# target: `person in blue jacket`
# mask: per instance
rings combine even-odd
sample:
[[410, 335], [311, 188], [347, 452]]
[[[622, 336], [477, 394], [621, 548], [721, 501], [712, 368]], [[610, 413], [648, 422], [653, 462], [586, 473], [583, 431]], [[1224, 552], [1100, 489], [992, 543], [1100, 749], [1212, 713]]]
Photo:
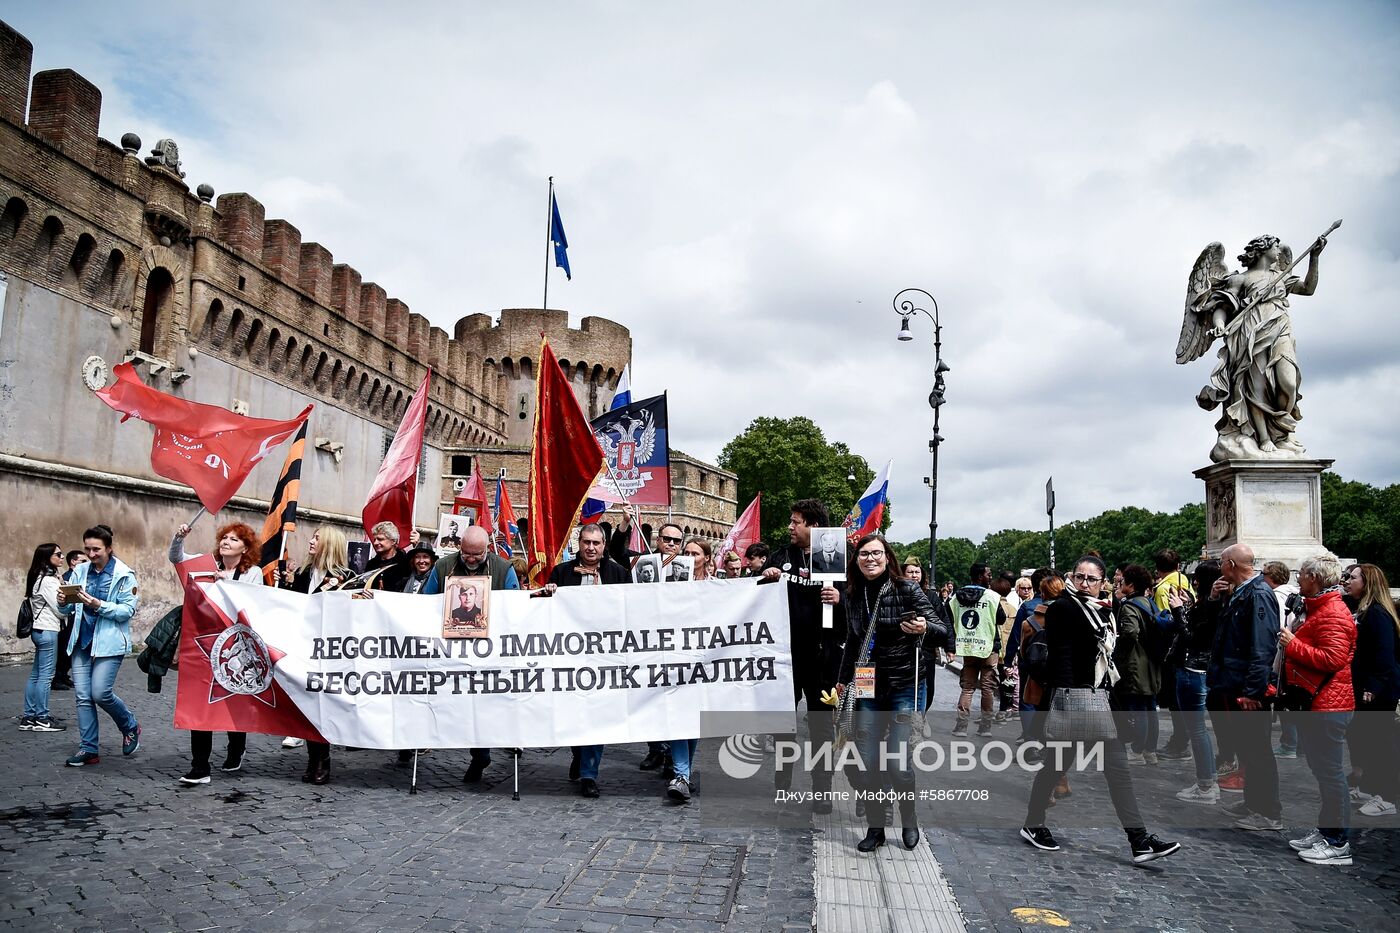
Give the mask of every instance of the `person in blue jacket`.
[[112, 689], [122, 661], [131, 648], [130, 623], [138, 604], [136, 573], [113, 554], [111, 527], [97, 525], [83, 532], [83, 546], [89, 562], [76, 567], [70, 582], [83, 588], [70, 600], [60, 591], [59, 612], [75, 617], [67, 645], [77, 701], [80, 743], [77, 753], [65, 761], [68, 766], [79, 767], [99, 764], [99, 723], [96, 710], [99, 706], [110, 715], [122, 734], [122, 754], [129, 757], [139, 749], [141, 730], [136, 717]]

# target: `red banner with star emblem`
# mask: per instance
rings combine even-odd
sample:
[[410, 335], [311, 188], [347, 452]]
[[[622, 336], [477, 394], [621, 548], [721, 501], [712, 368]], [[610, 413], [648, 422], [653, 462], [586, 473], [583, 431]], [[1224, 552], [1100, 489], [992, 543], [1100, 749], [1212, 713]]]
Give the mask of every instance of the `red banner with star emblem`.
[[[244, 610], [234, 620], [206, 596], [202, 587], [217, 579], [217, 567], [212, 553], [182, 561], [176, 568], [185, 593], [179, 651], [179, 673], [174, 720], [174, 727], [193, 730], [250, 732], [303, 738], [309, 741], [325, 741], [315, 727], [305, 718], [274, 678], [273, 667], [285, 655], [274, 645], [269, 644], [252, 628]], [[230, 584], [250, 587], [257, 584]]]

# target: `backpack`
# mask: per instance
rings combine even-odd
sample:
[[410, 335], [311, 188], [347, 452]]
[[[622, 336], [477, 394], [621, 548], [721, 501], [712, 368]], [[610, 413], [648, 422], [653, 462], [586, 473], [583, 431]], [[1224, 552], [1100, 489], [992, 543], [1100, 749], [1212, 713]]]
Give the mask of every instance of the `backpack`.
[[1150, 603], [1143, 596], [1135, 596], [1126, 603], [1132, 605], [1140, 611], [1143, 617], [1143, 632], [1141, 643], [1151, 661], [1159, 667], [1164, 664], [1172, 645], [1172, 635], [1159, 623], [1156, 611]]
[[1048, 669], [1049, 650], [1044, 627], [1036, 623], [1033, 613], [1027, 620], [1032, 627], [1033, 632], [1020, 648], [1021, 664], [1025, 675], [1044, 686]]
[[34, 615], [30, 598], [26, 597], [22, 601], [17, 618], [16, 629], [16, 638], [21, 639], [30, 638], [33, 629]]

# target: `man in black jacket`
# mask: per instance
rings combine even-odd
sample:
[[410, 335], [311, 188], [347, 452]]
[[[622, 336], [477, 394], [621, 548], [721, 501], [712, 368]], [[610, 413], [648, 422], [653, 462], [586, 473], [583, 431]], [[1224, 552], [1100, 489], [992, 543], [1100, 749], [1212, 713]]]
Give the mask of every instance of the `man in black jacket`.
[[370, 588], [395, 592], [401, 592], [408, 578], [413, 572], [406, 554], [399, 549], [400, 535], [397, 527], [392, 522], [385, 521], [375, 524], [371, 530], [371, 543], [376, 555], [366, 565], [366, 571], [383, 570], [375, 578]]
[[1238, 817], [1235, 827], [1255, 831], [1276, 831], [1282, 828], [1277, 766], [1272, 750], [1271, 675], [1280, 629], [1280, 614], [1277, 600], [1266, 580], [1255, 571], [1253, 549], [1238, 543], [1221, 553], [1221, 576], [1212, 587], [1209, 599], [1224, 600], [1207, 677], [1209, 709], [1225, 711], [1221, 721], [1229, 729], [1244, 778], [1244, 802], [1226, 811]]
[[[630, 573], [606, 555], [606, 535], [599, 525], [585, 525], [579, 531], [579, 556], [554, 568], [547, 583], [541, 593], [551, 597], [559, 587], [587, 585], [610, 585], [630, 583]], [[604, 745], [573, 747], [573, 758], [570, 769], [570, 780], [580, 780], [580, 794], [588, 799], [601, 796], [597, 782]]]
[[[771, 553], [761, 576], [764, 583], [771, 583], [785, 577], [787, 581], [795, 705], [806, 697], [810, 737], [814, 747], [834, 740], [833, 713], [821, 700], [821, 693], [836, 684], [845, 632], [835, 628], [822, 628], [821, 583], [811, 580], [808, 570], [812, 528], [829, 526], [828, 509], [817, 499], [801, 499], [792, 504], [788, 546]], [[812, 773], [812, 790], [818, 794], [830, 792], [832, 783], [832, 772], [818, 765]], [[776, 788], [785, 790], [791, 787], [792, 773], [790, 766], [779, 770], [776, 776]], [[815, 813], [831, 812], [831, 803], [819, 797], [812, 805]], [[795, 740], [795, 736], [778, 736], [782, 739]]]

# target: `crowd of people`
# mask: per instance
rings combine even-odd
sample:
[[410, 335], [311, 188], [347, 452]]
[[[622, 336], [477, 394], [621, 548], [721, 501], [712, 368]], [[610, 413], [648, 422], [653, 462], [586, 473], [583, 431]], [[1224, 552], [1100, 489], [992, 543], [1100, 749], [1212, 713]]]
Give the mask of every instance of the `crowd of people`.
[[[1288, 843], [1304, 861], [1322, 865], [1351, 865], [1351, 811], [1366, 817], [1394, 816], [1400, 803], [1400, 748], [1395, 711], [1400, 699], [1400, 624], [1384, 573], [1372, 563], [1343, 567], [1329, 554], [1303, 560], [1295, 578], [1281, 562], [1258, 563], [1249, 547], [1238, 544], [1184, 572], [1176, 552], [1160, 550], [1150, 563], [1108, 567], [1095, 552], [1081, 557], [1067, 576], [1045, 567], [1025, 576], [974, 563], [965, 583], [935, 590], [916, 556], [902, 563], [880, 534], [864, 535], [850, 547], [844, 581], [814, 580], [812, 529], [830, 526], [829, 513], [817, 499], [793, 502], [786, 546], [772, 549], [762, 543], [722, 553], [668, 521], [656, 529], [655, 546], [664, 568], [681, 555], [693, 560], [692, 581], [745, 577], [787, 586], [795, 708], [823, 714], [808, 716], [813, 743], [849, 738], [870, 759], [878, 743], [904, 743], [930, 703], [935, 669], [958, 661], [961, 687], [953, 736], [967, 736], [976, 699], [979, 737], [1016, 720], [1022, 743], [1103, 741], [1107, 789], [1136, 863], [1171, 855], [1181, 847], [1149, 832], [1138, 807], [1131, 769], [1190, 758], [1195, 779], [1175, 796], [1190, 805], [1221, 806], [1227, 793], [1241, 795], [1227, 810], [1241, 831], [1272, 832], [1283, 828], [1276, 759], [1305, 756], [1323, 799], [1316, 830]], [[118, 669], [133, 647], [129, 626], [137, 604], [137, 576], [114, 554], [112, 529], [98, 524], [83, 533], [83, 548], [65, 553], [55, 542], [37, 547], [25, 582], [33, 613], [34, 660], [24, 697], [21, 731], [64, 732], [50, 710], [51, 689], [75, 692], [80, 739], [70, 767], [99, 764], [99, 707], [114, 721], [126, 757], [140, 749], [142, 726], [114, 690]], [[306, 594], [354, 585], [427, 596], [441, 594], [449, 576], [488, 576], [493, 590], [520, 590], [525, 568], [501, 555], [484, 528], [467, 527], [456, 549], [440, 553], [413, 538], [405, 550], [393, 523], [379, 523], [369, 533], [374, 555], [362, 574], [351, 570], [345, 533], [331, 525], [315, 530], [302, 560], [267, 578], [256, 564], [258, 536], [246, 523], [218, 527], [212, 541], [218, 577], [258, 585], [270, 582]], [[576, 555], [557, 566], [533, 596], [552, 597], [561, 586], [632, 584], [629, 530], [637, 514], [628, 512], [617, 529], [587, 524], [579, 530]], [[1064, 768], [1031, 750], [1038, 764], [1020, 837], [1040, 851], [1060, 848], [1046, 823], [1047, 809], [1072, 792]], [[683, 804], [695, 793], [695, 738], [651, 742], [639, 766], [664, 778], [666, 799]], [[921, 839], [911, 796], [915, 776], [906, 764], [852, 775], [858, 789], [899, 791], [901, 842], [913, 849]], [[574, 747], [569, 775], [585, 798], [598, 798], [603, 746]], [[178, 621], [149, 635], [142, 669], [168, 670], [178, 643]], [[288, 737], [283, 745], [308, 749], [304, 782], [326, 785], [331, 779], [330, 745]], [[187, 785], [210, 782], [213, 734], [193, 730]], [[862, 853], [885, 845], [886, 807], [867, 802]], [[811, 774], [813, 810], [829, 813], [833, 773], [820, 763]], [[471, 749], [463, 783], [477, 784], [491, 763], [491, 749]], [[242, 769], [247, 736], [230, 732], [222, 771]], [[176, 530], [167, 555], [173, 564], [189, 559], [187, 524]], [[788, 765], [775, 772], [778, 790], [790, 788], [793, 773]], [[1171, 736], [1162, 743], [1160, 707], [1170, 710]], [[407, 764], [416, 751], [396, 753]], [[1097, 714], [1112, 726], [1093, 726]]]

